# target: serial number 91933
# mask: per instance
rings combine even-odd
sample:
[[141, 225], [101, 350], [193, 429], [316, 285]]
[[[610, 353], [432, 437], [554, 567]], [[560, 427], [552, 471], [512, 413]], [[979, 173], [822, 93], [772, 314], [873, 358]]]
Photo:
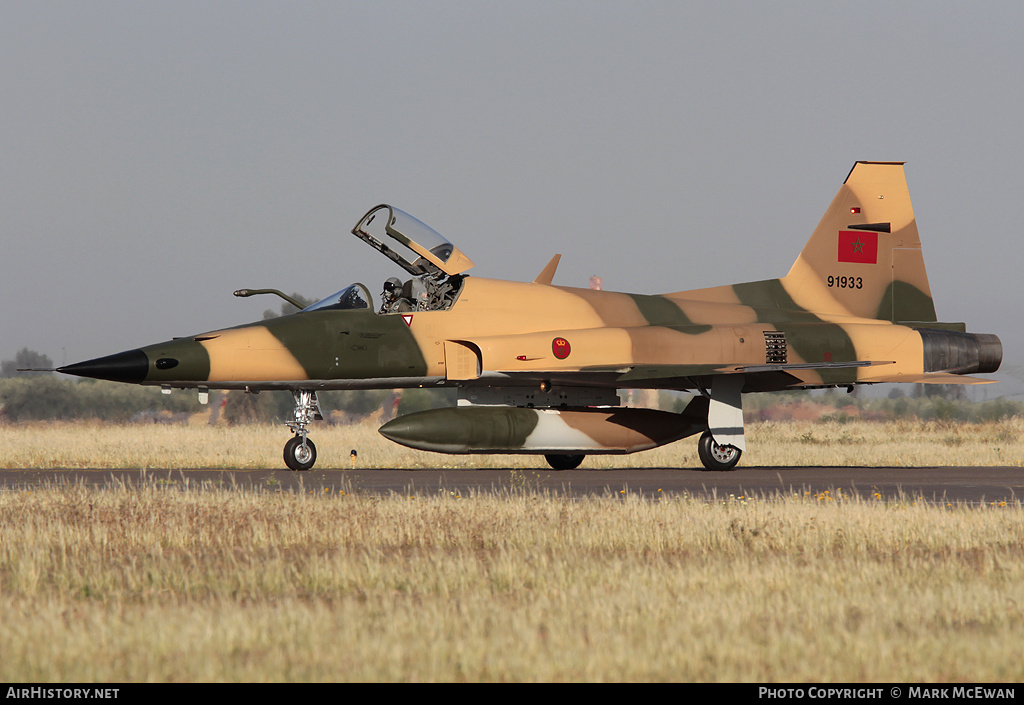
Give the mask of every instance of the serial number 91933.
[[827, 285], [831, 288], [856, 289], [863, 289], [863, 277], [843, 276], [835, 276], [829, 275], [827, 278]]

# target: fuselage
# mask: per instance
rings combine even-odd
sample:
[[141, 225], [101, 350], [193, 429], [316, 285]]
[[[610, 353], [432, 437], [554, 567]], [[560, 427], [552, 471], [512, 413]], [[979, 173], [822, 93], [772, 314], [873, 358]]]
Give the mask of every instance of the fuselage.
[[[68, 373], [143, 384], [182, 387], [281, 389], [468, 385], [492, 375], [506, 375], [512, 380], [540, 375], [571, 384], [630, 387], [695, 388], [703, 365], [709, 373], [727, 366], [875, 361], [872, 366], [792, 370], [762, 382], [770, 388], [798, 387], [906, 380], [931, 372], [925, 337], [915, 328], [881, 320], [838, 315], [824, 316], [795, 308], [747, 305], [740, 300], [718, 301], [687, 297], [687, 292], [665, 295], [641, 295], [467, 277], [458, 299], [449, 310], [378, 314], [371, 308], [348, 310], [316, 310], [170, 340], [61, 369]], [[990, 348], [973, 365], [959, 365], [965, 372], [990, 371], [998, 356]], [[930, 337], [953, 340], [953, 350], [978, 338], [965, 333], [933, 330]], [[778, 280], [756, 283], [769, 290]], [[724, 289], [716, 296], [727, 299], [730, 289]]]

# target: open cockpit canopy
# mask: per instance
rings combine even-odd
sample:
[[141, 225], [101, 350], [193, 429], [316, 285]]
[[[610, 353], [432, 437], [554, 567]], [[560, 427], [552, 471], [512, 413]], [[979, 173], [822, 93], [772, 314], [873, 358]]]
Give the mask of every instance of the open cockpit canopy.
[[442, 275], [453, 276], [469, 270], [475, 264], [450, 242], [434, 230], [409, 214], [386, 204], [381, 204], [370, 210], [359, 222], [351, 232], [394, 261], [413, 276], [429, 275], [434, 276]]

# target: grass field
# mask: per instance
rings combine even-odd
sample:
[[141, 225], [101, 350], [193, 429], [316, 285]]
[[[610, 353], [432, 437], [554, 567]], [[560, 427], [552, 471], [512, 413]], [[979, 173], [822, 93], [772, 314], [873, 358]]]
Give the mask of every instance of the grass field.
[[[1024, 679], [1024, 506], [937, 506], [912, 499], [872, 500], [834, 495], [713, 498], [672, 496], [651, 500], [628, 494], [573, 498], [528, 491], [410, 496], [365, 494], [355, 491], [300, 493], [154, 483], [91, 489], [77, 484], [0, 493], [0, 682], [257, 681], [459, 681], [1020, 682]], [[0, 426], [3, 467], [278, 467], [286, 429], [268, 426], [111, 426], [96, 424]], [[750, 423], [748, 457], [758, 464], [912, 465], [1021, 464], [1021, 420], [994, 423]], [[358, 448], [360, 467], [542, 467], [543, 459], [517, 456], [453, 457], [411, 451], [388, 443], [370, 426], [315, 428], [323, 466], [349, 467], [349, 449]], [[587, 459], [585, 467], [694, 467], [697, 463], [692, 439], [644, 454]]]
[[419, 496], [205, 490], [151, 485], [99, 489], [71, 486], [0, 494], [0, 682], [254, 681], [438, 681], [1021, 682], [1024, 677], [1024, 513], [1022, 506], [968, 508], [835, 497], [731, 498], [727, 502], [675, 496], [653, 501], [630, 495], [574, 499], [531, 493]]
[[[83, 422], [9, 424], [0, 427], [0, 468], [216, 468], [249, 469], [283, 468], [282, 450], [290, 432], [281, 425], [249, 425], [227, 426], [152, 424], [119, 425]], [[1024, 461], [1024, 418], [1014, 417], [997, 422], [967, 423], [953, 421], [839, 422], [792, 421], [747, 423], [747, 451], [740, 465], [773, 466], [866, 466], [1021, 465]], [[453, 456], [410, 450], [380, 437], [373, 422], [343, 426], [313, 424], [310, 436], [319, 448], [317, 467], [351, 468], [350, 450], [357, 449], [359, 467], [455, 467], [548, 468], [542, 456]], [[626, 456], [589, 456], [582, 468], [699, 467], [694, 437], [656, 449]]]

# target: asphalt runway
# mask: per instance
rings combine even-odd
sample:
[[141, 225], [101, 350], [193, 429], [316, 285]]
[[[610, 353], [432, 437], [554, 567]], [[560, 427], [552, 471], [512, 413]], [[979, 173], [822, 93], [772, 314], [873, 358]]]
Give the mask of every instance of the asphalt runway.
[[518, 490], [539, 491], [570, 496], [640, 494], [646, 497], [687, 494], [706, 498], [757, 497], [796, 493], [841, 493], [869, 498], [877, 494], [887, 499], [920, 499], [934, 503], [1017, 504], [1024, 496], [1024, 467], [928, 467], [924, 468], [846, 467], [747, 467], [728, 472], [711, 472], [692, 469], [626, 469], [553, 471], [549, 469], [414, 469], [317, 469], [301, 473], [282, 470], [151, 470], [28, 469], [0, 470], [0, 490], [17, 491], [53, 484], [68, 483], [100, 487], [155, 482], [166, 486], [258, 488], [271, 491], [315, 491], [417, 494], [453, 493], [460, 496], [483, 492]]

